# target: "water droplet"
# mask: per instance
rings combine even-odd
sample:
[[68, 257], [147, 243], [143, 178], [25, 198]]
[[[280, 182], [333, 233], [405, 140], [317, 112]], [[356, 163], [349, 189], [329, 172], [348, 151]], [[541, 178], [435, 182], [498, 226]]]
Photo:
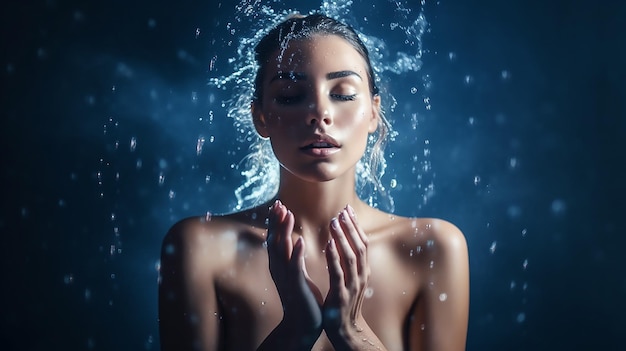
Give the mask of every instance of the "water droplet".
[[261, 305], [264, 305], [262, 306], [266, 305], [266, 302], [265, 301], [261, 301]]
[[367, 287], [364, 293], [364, 297], [367, 298], [371, 298], [373, 296], [374, 292], [373, 288], [369, 287]]
[[477, 185], [481, 182], [481, 180], [480, 176], [476, 175], [475, 177], [474, 175], [474, 185], [478, 186]]
[[205, 140], [204, 136], [199, 136], [197, 140], [196, 149], [196, 151], [197, 155], [201, 155], [202, 151], [205, 141]]
[[496, 247], [496, 241], [493, 241], [489, 249], [490, 253], [493, 254], [495, 253]]
[[446, 301], [447, 299], [447, 294], [445, 293], [441, 293], [439, 296], [439, 300], [442, 302]]
[[211, 216], [212, 216], [210, 211], [207, 211], [204, 218], [204, 221], [207, 222], [211, 221]]
[[560, 199], [556, 199], [552, 201], [551, 206], [551, 210], [554, 215], [559, 216], [564, 215], [566, 211], [567, 207], [567, 206], [564, 200]]
[[429, 268], [431, 269], [434, 268], [434, 261], [431, 260], [429, 264]]
[[160, 171], [158, 179], [158, 183], [159, 185], [163, 185], [165, 180], [165, 177], [162, 171], [161, 173]]

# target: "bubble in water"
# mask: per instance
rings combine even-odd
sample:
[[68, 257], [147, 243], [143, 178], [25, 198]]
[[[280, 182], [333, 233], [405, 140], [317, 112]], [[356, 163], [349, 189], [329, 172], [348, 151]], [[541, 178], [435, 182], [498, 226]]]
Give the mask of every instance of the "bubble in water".
[[74, 282], [74, 278], [73, 274], [69, 273], [71, 274], [66, 274], [64, 277], [64, 283], [67, 285], [69, 285], [73, 283]]
[[175, 198], [176, 194], [173, 190], [170, 190], [168, 194], [169, 199], [171, 200]]
[[471, 127], [472, 126], [475, 124], [475, 118], [473, 117], [469, 117], [468, 119], [468, 123]]
[[441, 293], [439, 296], [439, 300], [442, 302], [446, 301], [447, 299], [447, 294], [445, 293]]
[[392, 179], [390, 182], [390, 186], [393, 190], [394, 187], [395, 189], [397, 185], [397, 181], [396, 179]]
[[517, 315], [516, 320], [519, 323], [523, 323], [525, 321], [526, 317], [525, 313], [522, 312]]
[[513, 157], [509, 159], [509, 167], [511, 170], [516, 169], [518, 165], [518, 161], [517, 158]]
[[522, 237], [525, 237], [527, 234], [527, 229], [525, 228], [521, 231]]
[[497, 244], [496, 241], [493, 241], [489, 249], [490, 253], [493, 254], [495, 253]]
[[474, 79], [471, 75], [465, 75], [464, 78], [464, 83], [467, 85], [469, 85], [473, 83]]
[[501, 72], [501, 76], [502, 80], [508, 80], [510, 77], [510, 72], [507, 70], [502, 70]]
[[455, 52], [449, 52], [448, 55], [449, 60], [451, 61], [455, 61], [457, 56]]
[[416, 87], [412, 87], [410, 90], [411, 94], [415, 94], [419, 91], [418, 90]]
[[522, 268], [525, 270], [527, 269], [528, 263], [528, 259], [525, 259], [522, 264]]
[[90, 289], [86, 288], [84, 292], [84, 297], [85, 301], [90, 301], [92, 294]]
[[369, 287], [367, 287], [364, 293], [364, 297], [367, 298], [371, 298], [373, 296], [374, 292], [373, 288]]

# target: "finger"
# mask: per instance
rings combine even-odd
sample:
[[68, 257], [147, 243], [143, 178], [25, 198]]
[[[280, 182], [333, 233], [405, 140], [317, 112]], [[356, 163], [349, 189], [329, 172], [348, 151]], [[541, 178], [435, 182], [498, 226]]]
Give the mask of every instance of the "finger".
[[335, 218], [331, 221], [331, 235], [334, 240], [340, 260], [342, 270], [344, 274], [344, 283], [353, 282], [358, 273], [357, 268], [357, 261], [356, 256], [344, 232], [339, 219]]
[[329, 274], [329, 278], [330, 292], [337, 291], [337, 289], [344, 287], [344, 273], [341, 265], [341, 261], [336, 244], [335, 240], [331, 239], [327, 245], [326, 250], [326, 256], [328, 267]]
[[353, 224], [357, 230], [362, 241], [367, 247], [369, 240], [369, 239], [358, 223], [357, 217], [355, 212], [352, 206], [348, 205], [346, 207], [350, 218]]
[[274, 245], [273, 251], [278, 255], [283, 257], [283, 259], [288, 260], [291, 256], [293, 248], [293, 243], [291, 238], [291, 234], [293, 230], [294, 222], [293, 214], [277, 199], [271, 210], [272, 216], [270, 216], [274, 221], [272, 225], [272, 237], [268, 243]]
[[349, 212], [348, 207], [339, 214], [340, 222], [346, 236], [356, 257], [357, 269], [361, 276], [361, 278], [366, 271], [367, 265], [367, 244], [363, 240], [362, 236], [359, 232], [360, 228], [356, 226], [352, 217]]

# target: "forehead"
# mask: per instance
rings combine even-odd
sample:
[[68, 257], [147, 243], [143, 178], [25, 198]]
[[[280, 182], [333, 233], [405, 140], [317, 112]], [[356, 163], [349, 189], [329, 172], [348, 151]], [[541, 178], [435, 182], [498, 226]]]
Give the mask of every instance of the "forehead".
[[303, 72], [314, 73], [311, 71], [319, 71], [323, 74], [345, 70], [351, 70], [365, 76], [367, 71], [365, 59], [347, 40], [335, 35], [316, 35], [306, 39], [290, 40], [286, 40], [282, 46], [271, 56], [267, 65], [267, 70], [269, 73], [283, 71]]

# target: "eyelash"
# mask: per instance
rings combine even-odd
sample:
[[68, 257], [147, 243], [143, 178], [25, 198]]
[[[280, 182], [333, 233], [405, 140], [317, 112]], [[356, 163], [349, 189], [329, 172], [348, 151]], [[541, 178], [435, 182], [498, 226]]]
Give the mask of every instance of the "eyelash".
[[[274, 99], [277, 103], [285, 105], [296, 103], [302, 100], [304, 96], [300, 95], [295, 95], [297, 96], [277, 97]], [[352, 101], [356, 100], [356, 98], [357, 94], [346, 95], [338, 94], [330, 94], [331, 97], [335, 99], [343, 102], [344, 101]]]

